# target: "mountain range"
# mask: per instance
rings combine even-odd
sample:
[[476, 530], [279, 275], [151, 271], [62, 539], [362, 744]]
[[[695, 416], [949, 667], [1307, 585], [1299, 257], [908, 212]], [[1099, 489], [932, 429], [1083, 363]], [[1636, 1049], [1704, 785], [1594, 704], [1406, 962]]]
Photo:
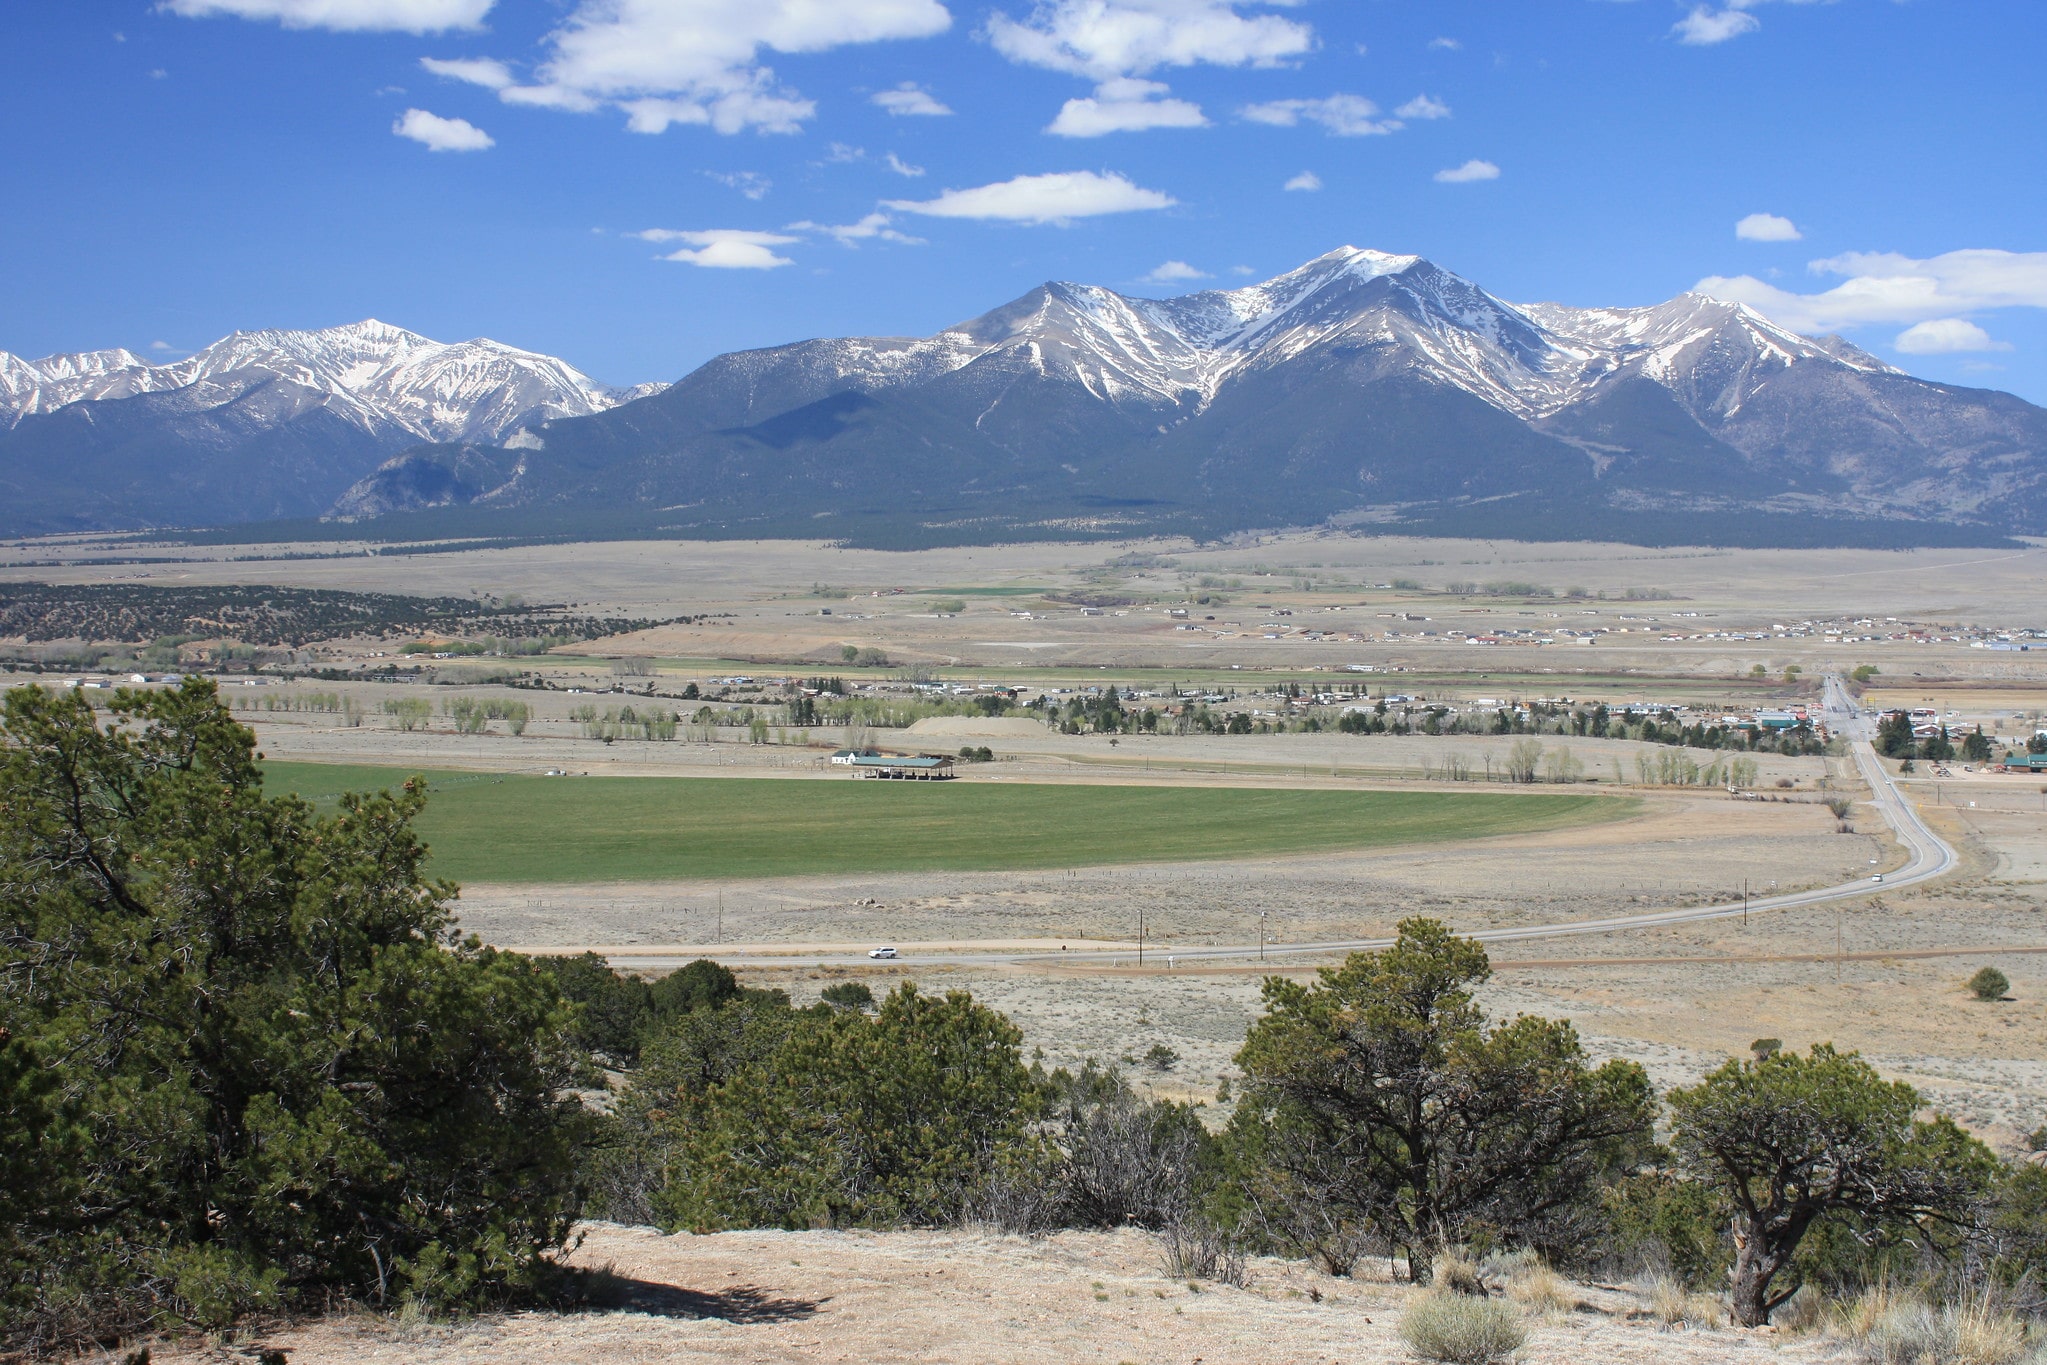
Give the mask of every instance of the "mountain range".
[[660, 389], [617, 390], [597, 383], [562, 361], [485, 339], [446, 344], [373, 320], [322, 330], [239, 332], [179, 361], [150, 365], [122, 348], [26, 360], [0, 351], [0, 522], [13, 531], [220, 523], [318, 515], [343, 491], [401, 449], [434, 442], [501, 443], [549, 420], [587, 416]]
[[[155, 502], [94, 484], [96, 501], [40, 487], [33, 505], [115, 525], [323, 514], [363, 526], [535, 532], [803, 535], [888, 544], [1332, 524], [1508, 535], [1766, 543], [1939, 543], [2047, 531], [2047, 411], [2007, 394], [1918, 380], [1836, 337], [1801, 337], [1746, 307], [1692, 294], [1633, 310], [1510, 304], [1424, 259], [1345, 247], [1262, 284], [1151, 301], [1088, 285], [1052, 283], [930, 338], [825, 338], [718, 356], [674, 384], [640, 394], [603, 389], [560, 362], [480, 341], [447, 348], [380, 325], [230, 338], [178, 367], [137, 366], [125, 352], [35, 362], [36, 382], [18, 385], [0, 356], [0, 423], [14, 402], [14, 428], [0, 437], [0, 490], [34, 485], [38, 451], [54, 455], [68, 439], [156, 458], [154, 476], [196, 491], [181, 502]], [[319, 457], [339, 427], [352, 433], [347, 459]], [[232, 482], [240, 501], [211, 503], [195, 492]]]

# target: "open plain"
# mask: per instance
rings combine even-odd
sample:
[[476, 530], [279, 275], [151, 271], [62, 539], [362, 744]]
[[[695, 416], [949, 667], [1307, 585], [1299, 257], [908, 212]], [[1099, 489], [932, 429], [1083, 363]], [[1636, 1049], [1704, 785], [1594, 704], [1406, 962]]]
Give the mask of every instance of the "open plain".
[[[759, 744], [741, 728], [685, 729], [675, 740], [588, 739], [574, 716], [593, 703], [674, 705], [687, 684], [727, 706], [774, 703], [773, 680], [831, 673], [856, 686], [1034, 690], [1065, 698], [1114, 682], [1136, 706], [1210, 692], [1280, 713], [1259, 696], [1289, 684], [1468, 709], [1545, 697], [1583, 706], [1754, 707], [1816, 700], [1819, 675], [1871, 666], [1865, 705], [1925, 706], [2021, 747], [2047, 704], [2047, 652], [2013, 647], [2037, 627], [2045, 550], [1743, 551], [1353, 537], [1321, 533], [1216, 544], [1041, 545], [886, 553], [782, 542], [638, 542], [387, 556], [344, 545], [140, 550], [84, 540], [23, 543], [0, 573], [48, 582], [267, 582], [357, 590], [522, 596], [600, 613], [695, 622], [557, 650], [504, 670], [478, 659], [400, 659], [391, 641], [334, 640], [300, 653], [320, 667], [405, 668], [376, 683], [297, 682], [227, 689], [272, 760], [546, 783], [677, 779], [673, 796], [593, 813], [585, 795], [541, 837], [507, 819], [495, 868], [482, 788], [449, 786], [446, 801], [474, 808], [458, 854], [464, 926], [493, 942], [543, 952], [595, 947], [646, 971], [713, 954], [802, 997], [847, 970], [900, 975], [903, 967], [819, 968], [804, 961], [888, 942], [910, 952], [1050, 953], [1147, 945], [1146, 966], [962, 965], [913, 969], [927, 984], [966, 987], [1012, 1014], [1050, 1061], [1141, 1055], [1157, 1041], [1181, 1061], [1143, 1080], [1163, 1094], [1212, 1095], [1257, 1004], [1260, 972], [1313, 970], [1314, 958], [1201, 966], [1173, 961], [1176, 947], [1380, 937], [1414, 913], [1470, 930], [1581, 919], [1841, 883], [1895, 866], [1902, 850], [1866, 806], [1837, 822], [1821, 802], [1867, 795], [1845, 758], [1759, 755], [1754, 799], [1639, 780], [1660, 747], [1599, 738], [1564, 741], [1590, 786], [1500, 786], [1509, 735], [1065, 734], [1034, 719], [939, 715], [866, 734], [902, 752], [988, 745], [994, 760], [918, 797], [973, 806], [993, 786], [1023, 787], [1114, 824], [1118, 790], [1215, 801], [1220, 825], [1147, 848], [1043, 836], [1031, 858], [857, 852], [918, 839], [914, 828], [834, 827], [848, 779], [824, 760], [847, 730], [777, 724]], [[1570, 1016], [1596, 1051], [1640, 1057], [1665, 1084], [1693, 1076], [1761, 1035], [1855, 1046], [2008, 1146], [2046, 1118], [2047, 797], [2039, 781], [1954, 766], [1900, 784], [1965, 856], [1939, 884], [1804, 910], [1497, 948], [1492, 1006]], [[1439, 842], [1377, 830], [1349, 839], [1299, 831], [1260, 847], [1255, 802], [1265, 796], [1562, 792], [1626, 805], [1624, 817]], [[705, 865], [619, 854], [609, 824], [679, 847], [717, 821], [704, 780], [773, 781], [794, 848], [841, 848], [823, 870]], [[523, 734], [457, 734], [444, 718], [401, 732], [378, 711], [384, 701], [517, 698], [533, 715]], [[2012, 1000], [1979, 1006], [1958, 984], [1986, 961], [2013, 978]], [[366, 717], [290, 709], [292, 692], [356, 693]], [[1031, 832], [989, 819], [986, 850]], [[874, 650], [889, 662], [847, 663], [847, 649]]]
[[[1960, 860], [1935, 882], [1892, 890], [1869, 879], [1907, 860], [1848, 755], [1758, 753], [1744, 784], [1656, 777], [1674, 751], [1703, 772], [1721, 755], [1629, 740], [1541, 736], [1552, 780], [1506, 783], [1515, 734], [1350, 734], [1300, 721], [1386, 700], [1412, 721], [1551, 703], [1563, 710], [1819, 706], [1821, 676], [1870, 666], [1862, 704], [1924, 707], [2021, 749], [2047, 706], [2047, 650], [2029, 651], [2044, 552], [1738, 552], [1314, 538], [1224, 546], [1046, 546], [883, 555], [818, 546], [641, 544], [294, 560], [217, 555], [127, 566], [93, 563], [96, 546], [37, 544], [9, 574], [55, 582], [247, 581], [561, 600], [598, 614], [693, 620], [517, 659], [436, 658], [443, 640], [330, 639], [223, 687], [265, 754], [272, 784], [331, 808], [339, 793], [427, 776], [433, 870], [461, 880], [460, 924], [491, 943], [534, 953], [600, 952], [622, 969], [656, 974], [708, 955], [804, 1004], [837, 981], [969, 991], [1019, 1024], [1027, 1051], [1051, 1067], [1110, 1061], [1146, 1090], [1222, 1122], [1267, 975], [1307, 976], [1334, 959], [1297, 945], [1384, 937], [1417, 914], [1471, 933], [1702, 906], [1862, 882], [1867, 893], [1825, 905], [1494, 946], [1488, 1010], [1570, 1018], [1593, 1056], [1638, 1060], [1660, 1088], [1689, 1082], [1760, 1037], [1853, 1048], [2009, 1154], [2047, 1119], [2047, 797], [2042, 781], [1957, 763], [1893, 777]], [[1245, 1289], [1172, 1281], [1145, 1236], [1066, 1233], [1039, 1242], [976, 1234], [733, 1233], [669, 1238], [599, 1224], [577, 1257], [626, 1277], [621, 1307], [571, 1318], [529, 1313], [446, 1327], [343, 1318], [271, 1335], [295, 1360], [1392, 1360], [1404, 1354], [1391, 1326], [1411, 1292], [1376, 1271], [1336, 1282], [1298, 1265], [1258, 1262]], [[1527, 1361], [1845, 1359], [1830, 1338], [1658, 1330], [1625, 1286], [1580, 1289], [1580, 1310], [1536, 1318]], [[861, 783], [829, 756], [850, 743], [929, 755], [988, 748], [944, 784]], [[1107, 686], [1163, 715], [1155, 732], [1071, 733], [1043, 716]], [[875, 705], [848, 725], [784, 715], [793, 684], [831, 678]], [[1252, 733], [1217, 735], [1162, 721], [1201, 700], [1257, 718]], [[592, 727], [597, 707], [676, 715], [672, 739]], [[450, 698], [525, 709], [520, 731], [455, 724]], [[2008, 974], [2008, 999], [1981, 1003], [1960, 984], [1983, 964]], [[1041, 707], [988, 716], [958, 702], [995, 691]], [[1264, 955], [1201, 960], [1190, 951], [1264, 945]], [[885, 943], [908, 960], [867, 961]]]

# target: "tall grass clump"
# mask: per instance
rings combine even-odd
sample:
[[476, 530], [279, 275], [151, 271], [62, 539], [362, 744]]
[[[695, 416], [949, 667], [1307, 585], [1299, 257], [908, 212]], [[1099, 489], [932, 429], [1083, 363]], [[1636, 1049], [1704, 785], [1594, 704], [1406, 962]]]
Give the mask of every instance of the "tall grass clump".
[[1844, 1334], [1859, 1345], [1863, 1358], [1873, 1365], [2019, 1365], [2030, 1358], [2024, 1324], [1984, 1293], [1938, 1305], [1880, 1284], [1869, 1290], [1847, 1308], [1843, 1318]]
[[1493, 1365], [1514, 1355], [1526, 1342], [1526, 1330], [1518, 1312], [1506, 1304], [1487, 1297], [1437, 1289], [1426, 1294], [1411, 1305], [1399, 1321], [1398, 1334], [1417, 1356], [1449, 1365]]
[[1723, 1325], [1724, 1316], [1717, 1300], [1710, 1296], [1690, 1290], [1679, 1279], [1666, 1275], [1659, 1275], [1650, 1283], [1648, 1294], [1650, 1312], [1663, 1329], [1669, 1331], [1692, 1330], [1711, 1330]]

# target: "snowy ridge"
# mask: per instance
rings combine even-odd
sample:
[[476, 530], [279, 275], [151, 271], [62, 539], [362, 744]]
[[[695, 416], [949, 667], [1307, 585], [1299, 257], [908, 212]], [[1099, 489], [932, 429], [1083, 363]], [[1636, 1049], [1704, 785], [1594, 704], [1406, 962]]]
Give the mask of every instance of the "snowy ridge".
[[[1513, 305], [1420, 257], [1344, 247], [1261, 284], [1157, 300], [1128, 296], [1100, 286], [1052, 282], [1003, 307], [927, 339], [851, 339], [802, 343], [802, 366], [818, 380], [871, 390], [918, 383], [979, 363], [1073, 380], [1099, 399], [1201, 412], [1231, 379], [1255, 369], [1277, 366], [1327, 348], [1373, 351], [1437, 381], [1454, 385], [1525, 421], [1549, 417], [1633, 376], [1670, 388], [1693, 411], [1736, 412], [1761, 381], [1794, 364], [1815, 363], [1872, 373], [1900, 373], [1840, 340], [1800, 337], [1747, 307], [1692, 294], [1638, 309], [1577, 309], [1555, 304]], [[785, 365], [790, 347], [759, 354]]]
[[160, 394], [179, 411], [201, 412], [239, 401], [280, 422], [319, 407], [378, 437], [405, 435], [424, 441], [497, 441], [520, 428], [563, 417], [589, 415], [662, 389], [656, 384], [619, 391], [597, 383], [560, 360], [486, 339], [445, 344], [373, 319], [344, 326], [308, 331], [272, 330], [236, 333], [180, 361], [151, 366], [124, 349], [61, 355], [30, 361], [0, 352], [0, 429], [10, 428], [29, 415], [53, 412], [74, 403]]

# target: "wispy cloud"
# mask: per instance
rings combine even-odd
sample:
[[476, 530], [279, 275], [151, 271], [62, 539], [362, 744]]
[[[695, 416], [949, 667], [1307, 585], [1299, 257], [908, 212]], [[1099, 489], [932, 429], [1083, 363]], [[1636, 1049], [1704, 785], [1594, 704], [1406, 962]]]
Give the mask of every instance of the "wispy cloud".
[[1489, 181], [1499, 178], [1501, 171], [1497, 165], [1489, 161], [1473, 158], [1456, 167], [1440, 170], [1432, 177], [1439, 183], [1456, 184]]
[[[1719, 0], [1718, 4], [1710, 3], [1697, 4], [1673, 27], [1672, 34], [1682, 43], [1699, 46], [1716, 45], [1755, 31], [1761, 27], [1760, 21], [1750, 12], [1774, 0]], [[1832, 4], [1836, 0], [1780, 0], [1793, 5]]]
[[1451, 107], [1441, 100], [1424, 93], [1398, 107], [1395, 111], [1397, 118], [1413, 120], [1433, 120], [1451, 117]]
[[1007, 221], [1028, 224], [1061, 224], [1080, 218], [1168, 208], [1178, 202], [1166, 193], [1138, 186], [1121, 174], [1078, 171], [1014, 177], [1010, 180], [964, 189], [948, 189], [929, 201], [885, 200], [885, 208], [937, 217]]
[[892, 151], [885, 154], [883, 163], [891, 172], [905, 177], [914, 178], [923, 176], [926, 172], [924, 167], [906, 163]]
[[737, 191], [750, 201], [760, 201], [772, 190], [772, 180], [764, 174], [751, 171], [744, 171], [728, 173], [705, 171], [707, 177]]
[[1319, 124], [1335, 136], [1362, 136], [1386, 134], [1399, 130], [1403, 125], [1399, 119], [1379, 117], [1381, 111], [1375, 103], [1358, 95], [1340, 93], [1317, 99], [1294, 98], [1249, 105], [1241, 109], [1242, 116], [1250, 121], [1277, 126], [1293, 126], [1304, 121]]
[[1283, 189], [1287, 191], [1300, 191], [1309, 192], [1318, 191], [1323, 188], [1323, 182], [1314, 172], [1305, 170], [1285, 182]]
[[1674, 26], [1672, 31], [1681, 43], [1699, 46], [1716, 45], [1753, 31], [1761, 25], [1753, 15], [1737, 9], [1715, 10], [1702, 6], [1692, 10]]
[[879, 92], [871, 97], [872, 102], [894, 116], [947, 116], [953, 114], [952, 110], [913, 82], [905, 82], [897, 87]]
[[435, 75], [485, 87], [492, 90], [502, 90], [516, 83], [516, 78], [506, 63], [490, 58], [472, 58], [440, 59], [428, 57], [419, 59], [421, 67]]
[[874, 211], [851, 225], [829, 225], [806, 220], [788, 224], [788, 232], [811, 232], [829, 236], [844, 246], [852, 247], [862, 240], [876, 239], [909, 245], [924, 245], [926, 240], [906, 234], [891, 226], [892, 220], [887, 214]]
[[418, 142], [434, 152], [464, 152], [485, 150], [495, 145], [493, 139], [481, 129], [461, 118], [445, 118], [417, 108], [409, 108], [394, 122], [392, 130], [396, 135]]
[[383, 31], [422, 34], [479, 27], [495, 0], [161, 0], [159, 8], [188, 17], [230, 17], [278, 22], [287, 28], [317, 28], [338, 31]]

